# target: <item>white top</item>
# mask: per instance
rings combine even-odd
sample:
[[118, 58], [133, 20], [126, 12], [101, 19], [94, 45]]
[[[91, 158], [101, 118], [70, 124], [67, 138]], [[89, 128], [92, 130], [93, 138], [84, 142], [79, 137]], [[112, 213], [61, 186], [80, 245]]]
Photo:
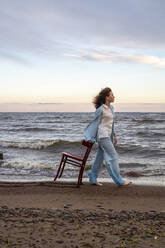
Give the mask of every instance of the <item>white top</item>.
[[103, 108], [102, 117], [101, 123], [99, 125], [98, 130], [98, 134], [97, 138], [99, 139], [101, 138], [110, 137], [112, 130], [113, 118], [113, 114], [111, 109], [107, 105], [103, 104]]

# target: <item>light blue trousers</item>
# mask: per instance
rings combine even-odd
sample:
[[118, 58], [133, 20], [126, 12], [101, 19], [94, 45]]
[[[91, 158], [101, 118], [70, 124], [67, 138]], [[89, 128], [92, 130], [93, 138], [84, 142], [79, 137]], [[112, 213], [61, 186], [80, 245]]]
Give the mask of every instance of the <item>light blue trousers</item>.
[[93, 184], [94, 184], [97, 182], [97, 178], [104, 159], [106, 167], [109, 174], [112, 178], [115, 183], [118, 184], [123, 184], [124, 182], [120, 175], [120, 172], [118, 160], [118, 156], [113, 144], [110, 138], [108, 137], [106, 138], [102, 138], [98, 140], [98, 148], [96, 156], [91, 169], [88, 174], [90, 183]]

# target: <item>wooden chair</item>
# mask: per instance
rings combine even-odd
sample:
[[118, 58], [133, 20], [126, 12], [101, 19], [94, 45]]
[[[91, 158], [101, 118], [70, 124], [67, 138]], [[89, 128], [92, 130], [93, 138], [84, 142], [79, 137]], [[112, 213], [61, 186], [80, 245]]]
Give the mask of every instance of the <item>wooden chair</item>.
[[75, 155], [63, 152], [62, 155], [61, 161], [59, 167], [57, 171], [57, 173], [54, 179], [55, 182], [56, 180], [56, 179], [61, 177], [65, 166], [66, 164], [67, 163], [80, 168], [79, 173], [77, 185], [78, 188], [82, 182], [82, 178], [84, 170], [86, 163], [87, 160], [93, 145], [94, 144], [89, 141], [87, 141], [83, 140], [82, 143], [83, 146], [86, 146], [86, 150], [84, 156], [82, 157]]

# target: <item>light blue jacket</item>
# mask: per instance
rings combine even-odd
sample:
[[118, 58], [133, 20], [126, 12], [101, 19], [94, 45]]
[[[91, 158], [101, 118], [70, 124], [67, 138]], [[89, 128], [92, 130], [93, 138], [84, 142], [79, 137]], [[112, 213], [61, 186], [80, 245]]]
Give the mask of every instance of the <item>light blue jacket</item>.
[[[103, 110], [103, 106], [102, 105], [97, 109], [96, 109], [95, 113], [95, 117], [89, 125], [85, 128], [84, 133], [84, 137], [86, 141], [90, 141], [94, 143], [96, 142], [97, 138], [97, 134], [99, 125], [101, 122], [102, 114]], [[115, 132], [114, 127], [114, 121], [113, 121], [112, 128], [112, 132], [110, 137], [113, 144], [113, 137]], [[113, 119], [114, 119], [114, 108], [111, 104], [110, 107], [112, 111], [113, 115]]]

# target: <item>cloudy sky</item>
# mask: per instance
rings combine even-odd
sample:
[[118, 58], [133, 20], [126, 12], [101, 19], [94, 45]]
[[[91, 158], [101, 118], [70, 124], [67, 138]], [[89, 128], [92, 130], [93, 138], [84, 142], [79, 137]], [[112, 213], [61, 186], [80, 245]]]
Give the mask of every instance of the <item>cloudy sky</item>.
[[92, 111], [93, 107], [90, 102], [100, 89], [107, 86], [111, 87], [116, 97], [116, 103], [118, 110], [163, 111], [165, 104], [165, 34], [164, 30], [165, 24], [165, 0], [159, 0], [61, 0], [0, 0], [0, 99], [0, 111]]

